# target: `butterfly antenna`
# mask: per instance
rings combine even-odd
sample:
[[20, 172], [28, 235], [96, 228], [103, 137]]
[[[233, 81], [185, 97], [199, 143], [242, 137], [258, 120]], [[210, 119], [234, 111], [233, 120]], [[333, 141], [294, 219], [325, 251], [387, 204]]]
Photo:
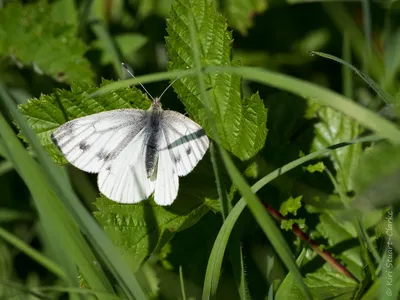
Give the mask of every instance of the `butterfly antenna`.
[[159, 97], [160, 100], [161, 98], [168, 89], [181, 77], [178, 77], [174, 79], [162, 93]]
[[[129, 74], [135, 79], [137, 78], [133, 75], [133, 74], [128, 66], [124, 63], [122, 63], [122, 65]], [[139, 82], [140, 85], [146, 93], [151, 99], [153, 101], [155, 101], [151, 94], [149, 93], [142, 83]]]

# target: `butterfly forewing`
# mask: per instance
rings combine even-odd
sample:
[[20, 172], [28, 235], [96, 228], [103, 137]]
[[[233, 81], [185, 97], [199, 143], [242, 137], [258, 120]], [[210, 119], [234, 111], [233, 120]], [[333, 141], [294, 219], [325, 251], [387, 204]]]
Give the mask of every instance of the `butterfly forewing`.
[[87, 172], [98, 173], [101, 169], [112, 161], [134, 138], [146, 124], [146, 111], [134, 109], [120, 109], [95, 114], [76, 119], [68, 122], [59, 127], [52, 135], [52, 139], [64, 155], [68, 161], [76, 167]]
[[[167, 148], [171, 156], [172, 162], [176, 169], [177, 175], [182, 176], [186, 175], [193, 170], [193, 169], [203, 157], [209, 146], [209, 140], [204, 131], [197, 123], [179, 113], [172, 111], [163, 111], [162, 116], [162, 131], [165, 137], [167, 144]], [[165, 150], [165, 147], [160, 147], [160, 151]]]

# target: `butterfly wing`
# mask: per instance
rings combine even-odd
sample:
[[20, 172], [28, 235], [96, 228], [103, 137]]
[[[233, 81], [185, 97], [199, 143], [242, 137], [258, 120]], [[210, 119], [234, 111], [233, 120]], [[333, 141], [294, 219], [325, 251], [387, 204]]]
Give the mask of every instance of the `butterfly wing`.
[[51, 136], [53, 141], [72, 165], [86, 172], [97, 173], [119, 155], [138, 134], [146, 124], [146, 111], [135, 109], [121, 109], [103, 112], [75, 119], [60, 126]]
[[189, 173], [197, 164], [202, 158], [207, 150], [209, 145], [209, 141], [203, 129], [193, 121], [179, 113], [172, 111], [163, 111], [161, 117], [161, 128], [160, 139], [158, 147], [159, 153], [154, 198], [155, 202], [160, 205], [171, 205], [177, 196], [179, 183], [178, 176], [183, 176]]
[[173, 203], [177, 196], [179, 184], [177, 171], [172, 159], [171, 155], [167, 147], [168, 145], [165, 135], [161, 131], [160, 137], [158, 159], [155, 187], [154, 197], [154, 201], [159, 205], [169, 205]]
[[162, 128], [162, 132], [165, 137], [172, 162], [176, 169], [178, 176], [184, 176], [191, 172], [196, 165], [203, 157], [209, 146], [209, 140], [205, 133], [203, 128], [190, 119], [179, 113], [174, 111], [162, 111], [162, 120], [161, 124]]
[[148, 126], [145, 126], [111, 163], [101, 169], [98, 178], [98, 185], [101, 192], [108, 198], [121, 203], [136, 203], [148, 198], [154, 190], [155, 178], [155, 173], [151, 178], [147, 177], [145, 162], [145, 149], [150, 135]]

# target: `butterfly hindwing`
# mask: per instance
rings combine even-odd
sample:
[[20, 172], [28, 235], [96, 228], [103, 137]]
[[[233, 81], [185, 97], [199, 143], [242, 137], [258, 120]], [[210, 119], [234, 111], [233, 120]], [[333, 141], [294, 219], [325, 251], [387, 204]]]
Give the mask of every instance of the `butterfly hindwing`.
[[64, 124], [57, 129], [51, 136], [53, 141], [72, 165], [86, 172], [97, 173], [107, 164], [119, 155], [119, 154], [139, 132], [146, 124], [146, 111], [135, 109], [121, 109], [103, 112], [75, 119]]
[[[167, 143], [167, 148], [171, 157], [172, 162], [175, 167], [178, 176], [182, 176], [186, 175], [193, 170], [193, 169], [203, 157], [209, 146], [209, 140], [204, 131], [199, 125], [190, 119], [179, 113], [174, 111], [163, 111], [161, 117], [161, 127]], [[164, 150], [162, 146], [159, 151]]]
[[154, 201], [159, 205], [171, 205], [176, 198], [178, 193], [179, 183], [177, 171], [167, 146], [167, 141], [163, 132], [159, 136], [159, 148], [157, 168], [156, 175], [156, 179], [154, 197]]
[[144, 127], [116, 158], [108, 165], [101, 169], [98, 178], [98, 185], [101, 192], [108, 198], [120, 203], [136, 203], [148, 198], [154, 192], [155, 176], [149, 177], [147, 176], [145, 163], [145, 147], [149, 137], [148, 127]]

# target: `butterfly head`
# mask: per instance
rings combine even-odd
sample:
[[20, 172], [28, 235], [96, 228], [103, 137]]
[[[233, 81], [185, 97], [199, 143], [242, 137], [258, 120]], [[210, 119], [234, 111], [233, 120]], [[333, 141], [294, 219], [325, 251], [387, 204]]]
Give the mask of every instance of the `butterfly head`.
[[161, 112], [162, 110], [161, 101], [160, 103], [160, 98], [158, 97], [152, 99], [152, 103], [150, 109], [150, 110], [158, 112]]

